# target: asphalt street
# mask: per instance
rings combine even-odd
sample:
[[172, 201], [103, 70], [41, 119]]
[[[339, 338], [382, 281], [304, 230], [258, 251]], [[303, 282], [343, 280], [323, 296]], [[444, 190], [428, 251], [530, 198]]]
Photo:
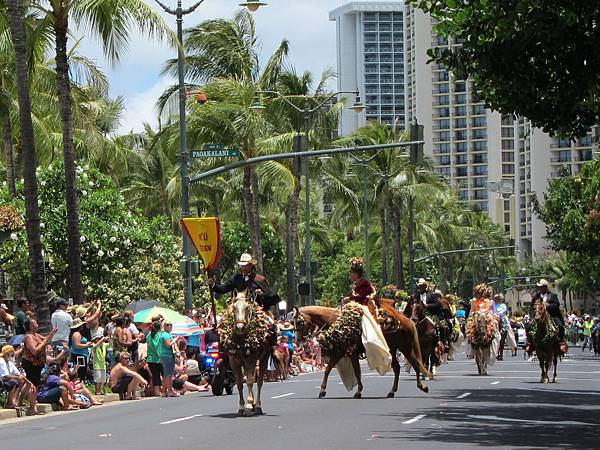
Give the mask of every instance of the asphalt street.
[[600, 448], [600, 360], [574, 350], [574, 357], [559, 363], [558, 384], [541, 385], [538, 362], [524, 360], [521, 353], [515, 358], [508, 357], [491, 368], [487, 377], [477, 376], [475, 364], [461, 356], [439, 370], [436, 380], [427, 382], [431, 391], [427, 394], [417, 390], [413, 376], [403, 373], [396, 399], [385, 398], [393, 379], [365, 371], [363, 398], [357, 401], [342, 386], [336, 372], [332, 372], [326, 399], [316, 399], [322, 373], [301, 375], [290, 381], [264, 384], [263, 399], [264, 416], [237, 418], [237, 396], [214, 397], [209, 394], [187, 394], [183, 398], [153, 399], [125, 402], [87, 410], [50, 415], [0, 424], [0, 441], [5, 449], [122, 449], [135, 450], [170, 449], [177, 450], [201, 448], [259, 450], [275, 448], [335, 450], [407, 448], [411, 449], [518, 448]]

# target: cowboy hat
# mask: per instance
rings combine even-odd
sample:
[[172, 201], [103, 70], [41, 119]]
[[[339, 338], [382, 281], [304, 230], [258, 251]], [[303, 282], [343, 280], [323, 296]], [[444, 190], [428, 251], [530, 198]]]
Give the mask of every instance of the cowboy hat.
[[255, 265], [257, 264], [257, 260], [247, 253], [243, 253], [240, 257], [240, 260], [238, 261], [238, 265], [243, 266], [250, 264]]
[[280, 329], [285, 331], [289, 330], [293, 330], [294, 326], [292, 325], [290, 320], [285, 320], [283, 325], [280, 326]]
[[74, 329], [75, 329], [79, 328], [85, 324], [85, 322], [80, 318], [75, 318], [72, 323], [71, 327], [69, 328]]
[[423, 278], [420, 278], [418, 281], [417, 285], [427, 285], [427, 281]]
[[544, 279], [540, 279], [540, 280], [537, 284], [538, 287], [546, 286], [547, 287], [549, 286], [549, 282], [548, 281]]
[[5, 345], [4, 347], [3, 345], [1, 352], [0, 351], [0, 356], [3, 357], [9, 354], [14, 353], [15, 350], [13, 346], [11, 345]]

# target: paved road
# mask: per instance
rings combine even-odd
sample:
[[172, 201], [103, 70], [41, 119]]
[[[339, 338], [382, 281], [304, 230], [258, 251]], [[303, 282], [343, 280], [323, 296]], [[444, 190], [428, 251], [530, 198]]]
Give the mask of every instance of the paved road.
[[237, 395], [216, 398], [206, 394], [189, 394], [182, 398], [166, 399], [150, 399], [37, 418], [0, 425], [0, 441], [5, 449], [126, 449], [131, 450], [221, 448], [226, 449], [263, 450], [272, 448], [337, 450], [408, 448], [412, 449], [521, 448], [599, 448], [600, 404], [600, 362], [575, 350], [575, 358], [564, 361], [559, 367], [559, 382], [555, 385], [540, 385], [538, 363], [510, 357], [494, 366], [487, 377], [476, 376], [475, 363], [462, 358], [442, 367], [436, 380], [429, 382], [430, 394], [417, 391], [413, 377], [402, 374], [399, 392], [395, 399], [385, 399], [392, 379], [366, 372], [364, 399], [354, 401], [339, 383], [338, 376], [331, 376], [327, 399], [316, 400], [321, 374], [302, 375], [284, 383], [267, 383], [264, 391], [263, 402], [266, 415], [252, 418], [236, 418]]

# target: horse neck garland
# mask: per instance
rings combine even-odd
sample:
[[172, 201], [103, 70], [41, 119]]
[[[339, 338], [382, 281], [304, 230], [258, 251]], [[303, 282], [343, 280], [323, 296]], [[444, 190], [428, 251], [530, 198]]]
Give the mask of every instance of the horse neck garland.
[[256, 302], [248, 300], [248, 307], [250, 310], [250, 320], [246, 327], [246, 331], [241, 335], [235, 332], [235, 320], [234, 316], [233, 305], [229, 306], [222, 316], [220, 327], [220, 339], [222, 344], [229, 352], [234, 353], [238, 351], [242, 351], [246, 354], [259, 351], [264, 347], [266, 339], [271, 330], [266, 320], [261, 307]]
[[[558, 329], [556, 325], [552, 319], [551, 321], [549, 317], [546, 313], [541, 320], [535, 320], [531, 322], [530, 328], [531, 335], [538, 344], [545, 344], [549, 342], [555, 338], [558, 333]], [[539, 336], [541, 330], [545, 330], [542, 336]], [[545, 327], [541, 327], [539, 326], [545, 324]]]
[[[485, 346], [490, 345], [493, 339], [495, 330], [495, 318], [490, 314], [486, 314], [479, 312], [471, 316], [467, 320], [466, 333], [470, 343], [476, 345]], [[483, 332], [477, 326], [477, 322], [476, 317], [482, 314], [485, 315], [486, 326]]]
[[322, 350], [326, 354], [337, 354], [352, 355], [360, 348], [361, 342], [361, 323], [363, 311], [359, 305], [351, 303], [345, 306], [339, 319], [332, 323], [326, 330], [322, 330], [318, 335], [317, 339]]

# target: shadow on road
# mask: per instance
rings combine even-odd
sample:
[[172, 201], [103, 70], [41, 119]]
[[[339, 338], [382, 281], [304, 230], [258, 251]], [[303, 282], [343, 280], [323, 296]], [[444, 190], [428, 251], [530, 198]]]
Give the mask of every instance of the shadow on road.
[[[469, 397], [459, 400], [455, 398], [465, 391], [448, 391], [440, 398], [448, 401], [448, 405], [435, 410], [427, 409], [416, 411], [410, 414], [424, 414], [423, 426], [409, 427], [399, 423], [395, 431], [374, 430], [384, 439], [402, 440], [406, 439], [441, 443], [461, 443], [488, 447], [501, 446], [539, 448], [599, 448], [598, 431], [600, 424], [600, 398], [597, 391], [562, 392], [558, 390], [528, 388], [524, 389], [509, 388], [501, 390], [486, 389], [473, 391]], [[402, 422], [411, 418], [403, 414], [397, 414], [398, 421]]]
[[242, 420], [255, 419], [266, 417], [279, 417], [279, 415], [273, 414], [264, 413], [261, 415], [255, 415], [247, 417], [241, 417], [236, 414], [238, 413], [222, 413], [218, 414], [210, 414], [205, 416], [210, 418], [227, 419], [236, 419], [242, 421]]

